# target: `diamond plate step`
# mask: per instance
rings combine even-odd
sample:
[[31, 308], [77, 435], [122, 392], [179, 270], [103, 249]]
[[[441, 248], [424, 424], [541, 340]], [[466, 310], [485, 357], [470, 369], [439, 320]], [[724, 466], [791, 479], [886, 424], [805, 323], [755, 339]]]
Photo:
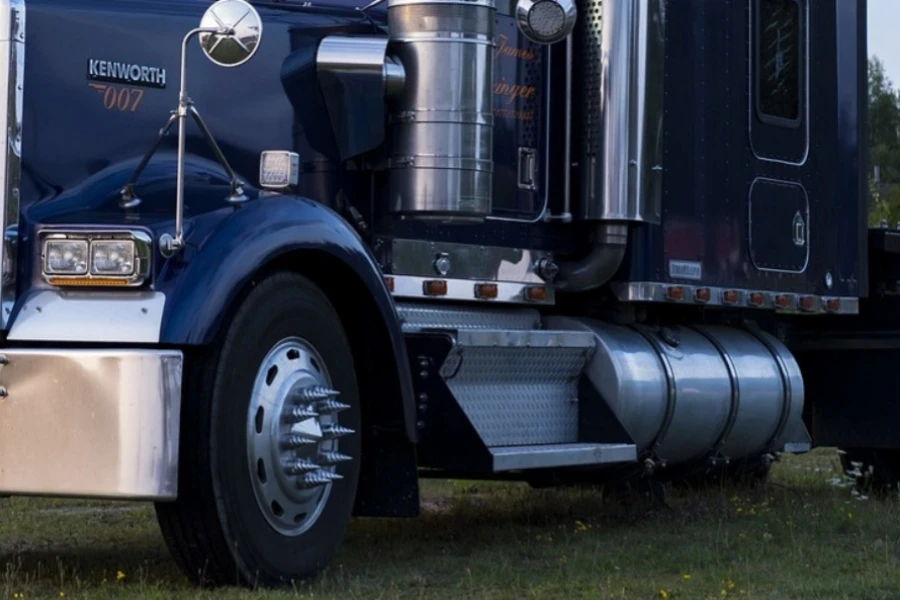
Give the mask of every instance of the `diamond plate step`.
[[494, 447], [489, 449], [493, 458], [493, 471], [497, 472], [570, 466], [603, 465], [637, 461], [637, 447], [632, 444], [606, 444], [576, 443], [570, 444]]
[[578, 383], [585, 365], [595, 350], [595, 341], [592, 335], [576, 331], [512, 330], [491, 330], [474, 329], [456, 331], [456, 344], [439, 370], [450, 391], [486, 446], [503, 446], [574, 443], [578, 441]]

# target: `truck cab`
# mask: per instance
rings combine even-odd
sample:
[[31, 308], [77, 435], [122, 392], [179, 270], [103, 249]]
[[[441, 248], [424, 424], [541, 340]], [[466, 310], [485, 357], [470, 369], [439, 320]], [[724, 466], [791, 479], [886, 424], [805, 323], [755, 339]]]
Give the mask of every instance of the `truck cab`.
[[415, 517], [420, 478], [519, 479], [535, 485], [649, 485], [714, 478], [762, 478], [781, 453], [802, 453], [817, 445], [839, 446], [893, 473], [892, 453], [898, 414], [881, 395], [857, 392], [894, 372], [897, 231], [867, 228], [866, 2], [843, 0], [374, 0], [0, 0], [0, 109], [7, 136], [0, 159], [0, 493], [153, 501], [166, 542], [187, 576], [198, 583], [279, 585], [318, 574], [339, 551], [351, 517]]

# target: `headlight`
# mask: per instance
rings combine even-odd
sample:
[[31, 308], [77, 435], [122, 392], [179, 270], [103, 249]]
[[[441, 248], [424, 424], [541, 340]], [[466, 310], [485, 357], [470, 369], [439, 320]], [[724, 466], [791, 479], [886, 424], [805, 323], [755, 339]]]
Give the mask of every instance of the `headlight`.
[[77, 240], [64, 240], [48, 240], [45, 245], [44, 256], [44, 262], [45, 272], [49, 274], [70, 275], [85, 275], [88, 270], [88, 255], [89, 245], [87, 241]]
[[135, 243], [131, 240], [92, 241], [91, 248], [91, 273], [97, 275], [132, 275], [135, 270]]
[[150, 236], [141, 231], [77, 232], [41, 231], [43, 277], [50, 284], [60, 286], [137, 286], [142, 284], [149, 276], [152, 244]]

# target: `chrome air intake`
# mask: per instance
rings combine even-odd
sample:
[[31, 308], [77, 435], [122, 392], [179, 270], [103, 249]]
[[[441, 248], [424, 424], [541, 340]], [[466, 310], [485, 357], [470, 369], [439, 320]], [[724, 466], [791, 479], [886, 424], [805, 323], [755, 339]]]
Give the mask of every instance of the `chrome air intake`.
[[581, 70], [580, 97], [575, 98], [583, 107], [581, 122], [575, 128], [581, 131], [581, 218], [594, 220], [659, 222], [661, 205], [663, 92], [663, 68], [665, 44], [665, 0], [587, 0], [578, 27]]
[[405, 68], [406, 84], [403, 91], [392, 104], [391, 117], [392, 138], [389, 183], [391, 211], [409, 218], [448, 221], [482, 221], [492, 210], [493, 160], [493, 126], [491, 86], [493, 75], [493, 46], [495, 9], [494, 0], [389, 0], [388, 20], [392, 52]]

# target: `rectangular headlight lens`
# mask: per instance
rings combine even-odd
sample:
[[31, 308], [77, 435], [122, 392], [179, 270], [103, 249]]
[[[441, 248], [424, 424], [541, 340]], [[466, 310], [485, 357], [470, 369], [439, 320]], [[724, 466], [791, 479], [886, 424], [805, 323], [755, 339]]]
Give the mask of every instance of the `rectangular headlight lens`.
[[44, 252], [45, 270], [47, 274], [70, 275], [83, 275], [88, 273], [88, 242], [84, 240], [47, 240]]
[[132, 275], [135, 271], [135, 243], [130, 240], [103, 240], [91, 242], [91, 273], [97, 275], [114, 275], [125, 276]]

